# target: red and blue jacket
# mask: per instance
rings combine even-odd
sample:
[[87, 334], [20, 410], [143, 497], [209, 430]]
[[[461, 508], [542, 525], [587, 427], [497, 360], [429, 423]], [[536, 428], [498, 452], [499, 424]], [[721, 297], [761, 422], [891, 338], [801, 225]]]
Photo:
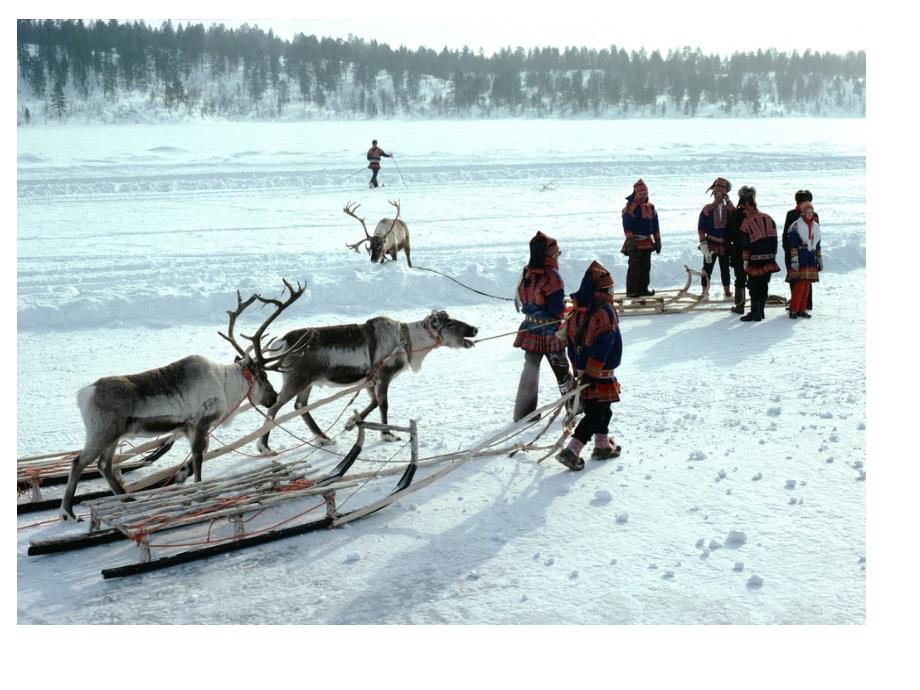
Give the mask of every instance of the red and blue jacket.
[[622, 222], [625, 236], [627, 240], [631, 238], [635, 241], [636, 248], [642, 250], [652, 250], [656, 243], [660, 242], [660, 233], [658, 216], [653, 204], [636, 201], [634, 193], [625, 198], [629, 202], [622, 212]]
[[514, 346], [533, 352], [557, 352], [564, 349], [564, 344], [556, 334], [562, 327], [560, 322], [564, 312], [564, 289], [563, 282], [558, 270], [550, 266], [542, 268], [525, 267], [518, 289], [518, 296], [525, 318], [515, 339]]
[[380, 169], [380, 157], [391, 157], [391, 154], [384, 153], [383, 149], [377, 146], [374, 146], [367, 151], [367, 159], [369, 162], [368, 169]]
[[716, 254], [727, 254], [725, 244], [725, 231], [729, 213], [736, 209], [730, 200], [726, 201], [720, 208], [715, 202], [705, 205], [700, 214], [698, 224], [698, 232], [700, 242], [706, 241], [710, 251]]
[[755, 209], [745, 209], [745, 216], [740, 229], [740, 234], [743, 258], [747, 265], [746, 274], [751, 277], [761, 277], [781, 270], [775, 260], [778, 244], [778, 240], [775, 222], [770, 216]]
[[583, 382], [592, 384], [580, 394], [582, 399], [606, 402], [614, 402], [619, 400], [619, 385], [615, 375], [615, 370], [621, 363], [623, 345], [618, 323], [618, 317], [612, 304], [606, 301], [594, 305], [592, 309], [578, 306], [577, 293], [571, 296], [575, 304], [575, 309], [567, 324], [567, 353], [577, 374]]

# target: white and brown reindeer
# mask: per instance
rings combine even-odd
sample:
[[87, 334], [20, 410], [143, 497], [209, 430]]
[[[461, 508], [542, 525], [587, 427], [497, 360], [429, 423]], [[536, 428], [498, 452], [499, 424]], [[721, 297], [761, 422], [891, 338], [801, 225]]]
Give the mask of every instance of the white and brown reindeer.
[[[254, 294], [245, 301], [237, 294], [237, 308], [229, 312], [228, 334], [219, 333], [239, 353], [233, 364], [219, 364], [197, 355], [189, 356], [162, 367], [131, 375], [103, 377], [78, 391], [77, 398], [86, 433], [84, 448], [73, 461], [60, 510], [61, 519], [67, 521], [76, 519], [72, 507], [76, 487], [84, 469], [95, 460], [114, 494], [124, 494], [125, 490], [113, 468], [113, 459], [117, 445], [122, 438], [171, 432], [183, 433], [191, 445], [191, 457], [176, 474], [176, 481], [181, 482], [194, 472], [195, 481], [201, 481], [201, 465], [211, 429], [233, 417], [242, 402], [249, 398], [253, 404], [271, 408], [276, 403], [277, 395], [265, 372], [273, 369], [284, 353], [263, 356], [262, 341], [269, 324], [304, 293], [299, 283], [295, 289], [285, 280], [284, 285], [290, 296], [283, 302]], [[252, 336], [241, 336], [252, 342], [245, 351], [237, 342], [233, 333], [236, 320], [243, 311], [255, 301], [276, 307]]]
[[[295, 410], [307, 406], [312, 387], [316, 385], [343, 386], [369, 381], [373, 384], [368, 390], [372, 401], [359, 415], [361, 421], [379, 405], [382, 424], [388, 424], [388, 387], [393, 379], [408, 367], [418, 372], [426, 355], [438, 347], [471, 348], [474, 344], [470, 339], [478, 333], [478, 328], [450, 317], [445, 311], [434, 310], [422, 320], [406, 323], [386, 317], [375, 317], [362, 324], [351, 324], [293, 330], [272, 343], [272, 348], [279, 348], [286, 353], [277, 369], [283, 373], [283, 383], [276, 402], [267, 412], [272, 420], [283, 405], [296, 396]], [[303, 416], [308, 427], [323, 445], [331, 440], [307, 411]], [[270, 453], [268, 431], [260, 440], [258, 446], [262, 453]], [[389, 431], [382, 431], [383, 440], [398, 440]], [[300, 347], [296, 344], [309, 340], [309, 347]]]
[[349, 248], [358, 252], [361, 245], [365, 245], [373, 263], [383, 263], [388, 255], [395, 262], [399, 251], [404, 251], [409, 267], [412, 267], [410, 253], [410, 241], [408, 228], [405, 222], [399, 218], [400, 212], [400, 202], [390, 200], [389, 203], [395, 207], [397, 212], [395, 218], [384, 218], [377, 222], [373, 236], [368, 233], [364, 219], [356, 215], [356, 211], [361, 204], [350, 202], [342, 209], [347, 214], [360, 222], [365, 233], [365, 238], [353, 244], [345, 244]]

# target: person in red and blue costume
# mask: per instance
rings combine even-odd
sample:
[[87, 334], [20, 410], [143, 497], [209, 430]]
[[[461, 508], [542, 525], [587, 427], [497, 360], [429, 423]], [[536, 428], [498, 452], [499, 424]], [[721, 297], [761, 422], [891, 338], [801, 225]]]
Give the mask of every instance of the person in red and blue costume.
[[731, 297], [730, 274], [730, 264], [727, 245], [725, 241], [725, 231], [730, 213], [736, 209], [727, 195], [731, 188], [731, 183], [723, 177], [717, 177], [708, 190], [713, 194], [713, 202], [703, 207], [698, 220], [699, 247], [704, 259], [702, 284], [707, 297], [716, 260], [718, 259], [721, 280], [725, 297]]
[[528, 264], [524, 269], [517, 290], [515, 304], [525, 316], [514, 341], [514, 346], [525, 350], [525, 360], [518, 387], [514, 410], [514, 421], [518, 421], [535, 410], [538, 402], [539, 368], [544, 357], [548, 360], [562, 395], [571, 390], [574, 384], [564, 352], [565, 346], [564, 337], [559, 337], [559, 332], [564, 333], [564, 284], [558, 269], [558, 258], [561, 253], [556, 240], [538, 231], [529, 243], [530, 255]]
[[372, 146], [367, 153], [367, 159], [369, 162], [368, 168], [372, 170], [372, 176], [369, 182], [370, 188], [377, 188], [379, 185], [377, 179], [380, 167], [380, 157], [392, 157], [392, 154], [387, 153], [377, 145], [378, 143], [375, 138], [372, 142]]
[[801, 215], [789, 226], [788, 237], [790, 249], [790, 274], [793, 278], [792, 296], [789, 307], [789, 318], [812, 318], [807, 310], [813, 284], [819, 280], [819, 274], [823, 269], [823, 262], [821, 252], [821, 231], [817, 215], [811, 203], [806, 201], [801, 205]]
[[740, 196], [738, 205], [744, 214], [740, 232], [744, 268], [751, 302], [751, 311], [739, 320], [747, 322], [764, 320], [764, 307], [768, 296], [768, 286], [772, 273], [780, 271], [776, 258], [779, 241], [774, 220], [767, 214], [758, 210], [755, 198], [756, 191], [751, 187], [749, 196]]
[[598, 261], [593, 261], [584, 275], [579, 290], [571, 295], [574, 310], [567, 323], [567, 351], [578, 379], [578, 385], [589, 384], [579, 394], [584, 415], [576, 427], [567, 445], [555, 458], [574, 472], [584, 468], [580, 453], [593, 434], [594, 447], [590, 458], [596, 460], [604, 460], [619, 456], [621, 449], [609, 436], [609, 423], [612, 416], [611, 404], [619, 401], [620, 386], [614, 371], [621, 363], [623, 346], [614, 305], [613, 277]]
[[621, 252], [628, 256], [628, 268], [626, 280], [626, 289], [627, 297], [634, 298], [654, 295], [654, 290], [649, 290], [650, 277], [651, 253], [653, 249], [658, 254], [661, 250], [661, 242], [658, 216], [654, 206], [648, 200], [648, 187], [641, 178], [633, 186], [633, 191], [626, 199], [628, 203], [622, 212], [622, 221], [625, 237]]

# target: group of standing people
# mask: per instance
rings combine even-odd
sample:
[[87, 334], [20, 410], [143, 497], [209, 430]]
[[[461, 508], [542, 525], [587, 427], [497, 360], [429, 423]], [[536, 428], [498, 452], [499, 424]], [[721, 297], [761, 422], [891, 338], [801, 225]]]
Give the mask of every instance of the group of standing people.
[[[745, 185], [739, 189], [737, 206], [730, 200], [731, 182], [718, 176], [707, 190], [714, 199], [700, 211], [698, 223], [699, 248], [703, 256], [703, 298], [708, 298], [712, 277], [717, 262], [725, 298], [734, 297], [733, 312], [743, 315], [741, 321], [759, 321], [763, 319], [771, 274], [781, 270], [776, 261], [778, 242], [776, 224], [770, 216], [757, 208], [755, 187]], [[791, 318], [809, 318], [812, 307], [812, 283], [818, 281], [818, 274], [822, 269], [819, 220], [811, 204], [812, 196], [808, 190], [800, 190], [795, 194], [796, 207], [788, 212], [782, 235], [785, 267], [792, 294], [789, 311]], [[625, 238], [620, 251], [628, 257], [626, 298], [640, 299], [656, 294], [649, 286], [652, 250], [660, 254], [662, 244], [657, 210], [649, 200], [648, 185], [641, 179], [635, 183], [622, 212], [622, 224]], [[745, 316], [746, 292], [750, 294], [750, 310]], [[734, 271], [734, 294], [730, 277]]]
[[[586, 269], [577, 292], [570, 294], [571, 306], [567, 307], [558, 262], [561, 253], [557, 240], [538, 231], [530, 241], [530, 256], [517, 287], [515, 303], [524, 316], [513, 345], [525, 351], [525, 363], [519, 382], [514, 411], [515, 422], [534, 412], [537, 406], [540, 363], [547, 358], [562, 395], [585, 385], [567, 404], [568, 415], [584, 414], [556, 459], [574, 472], [583, 469], [582, 450], [593, 435], [592, 459], [603, 460], [619, 456], [621, 449], [608, 434], [612, 403], [619, 401], [620, 386], [614, 372], [621, 362], [623, 345], [614, 300], [614, 281], [609, 271], [596, 260]], [[731, 182], [718, 176], [708, 189], [714, 199], [701, 210], [698, 223], [699, 247], [703, 255], [703, 291], [707, 295], [717, 261], [725, 298], [735, 296], [731, 312], [742, 314], [741, 321], [762, 321], [771, 275], [781, 270], [776, 260], [780, 243], [774, 219], [758, 209], [755, 187], [744, 186], [739, 189], [737, 206], [730, 201]], [[809, 190], [800, 190], [795, 195], [796, 207], [787, 213], [781, 239], [788, 281], [791, 287], [789, 318], [809, 318], [812, 305], [811, 288], [823, 268], [818, 217]], [[649, 287], [651, 252], [661, 252], [661, 239], [657, 211], [649, 200], [648, 187], [642, 178], [636, 182], [621, 215], [625, 238], [620, 251], [628, 257], [626, 296], [632, 299], [655, 295]], [[745, 289], [750, 295], [750, 311], [745, 315]], [[734, 296], [730, 282], [734, 270]]]

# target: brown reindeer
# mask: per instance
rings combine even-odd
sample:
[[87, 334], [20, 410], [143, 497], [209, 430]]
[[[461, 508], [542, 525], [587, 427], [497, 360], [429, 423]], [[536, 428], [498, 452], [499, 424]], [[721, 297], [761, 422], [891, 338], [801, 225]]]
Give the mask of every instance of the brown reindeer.
[[[272, 348], [279, 348], [285, 352], [278, 368], [283, 374], [283, 383], [276, 402], [266, 413], [273, 419], [282, 406], [296, 396], [295, 409], [307, 406], [313, 385], [347, 386], [364, 381], [373, 381], [373, 386], [368, 389], [372, 402], [359, 414], [362, 420], [379, 405], [382, 423], [387, 425], [388, 403], [387, 391], [392, 379], [407, 368], [418, 371], [425, 357], [436, 347], [471, 348], [474, 344], [469, 338], [475, 337], [479, 329], [461, 321], [453, 319], [444, 311], [433, 311], [421, 321], [405, 323], [385, 317], [375, 317], [362, 324], [353, 324], [293, 330], [272, 343]], [[304, 415], [304, 422], [323, 444], [332, 442], [307, 411]], [[268, 431], [259, 441], [258, 448], [264, 453], [270, 452]], [[384, 440], [396, 440], [395, 436], [386, 431], [382, 433]], [[296, 344], [309, 340], [309, 347], [301, 347]]]
[[355, 212], [361, 204], [350, 202], [342, 209], [346, 214], [351, 216], [360, 222], [364, 230], [366, 238], [352, 244], [345, 243], [347, 247], [357, 252], [364, 243], [373, 263], [383, 263], [387, 255], [396, 262], [398, 250], [404, 251], [409, 267], [411, 267], [409, 230], [405, 222], [399, 219], [400, 211], [400, 202], [390, 200], [389, 203], [395, 207], [397, 212], [395, 218], [385, 218], [378, 221], [373, 236], [368, 233], [364, 219], [357, 216]]
[[[126, 493], [112, 465], [117, 444], [122, 438], [178, 431], [185, 435], [191, 445], [191, 457], [176, 474], [176, 481], [181, 482], [194, 472], [195, 481], [201, 481], [202, 457], [207, 447], [209, 433], [216, 425], [232, 418], [242, 402], [249, 398], [253, 404], [270, 407], [276, 403], [277, 395], [265, 372], [273, 369], [286, 352], [263, 356], [262, 342], [267, 326], [303, 293], [304, 287], [294, 288], [284, 280], [290, 298], [283, 302], [254, 294], [244, 302], [237, 292], [237, 309], [229, 312], [228, 335], [218, 333], [233, 346], [238, 354], [233, 364], [219, 364], [197, 355], [189, 356], [162, 367], [131, 375], [104, 377], [78, 391], [77, 398], [86, 433], [84, 448], [73, 461], [60, 510], [62, 520], [76, 520], [72, 507], [77, 484], [84, 469], [95, 460], [114, 494]], [[238, 343], [233, 333], [236, 320], [245, 309], [257, 300], [276, 307], [252, 336], [242, 336], [252, 343], [245, 351]], [[294, 347], [301, 347], [305, 342], [297, 342]]]

